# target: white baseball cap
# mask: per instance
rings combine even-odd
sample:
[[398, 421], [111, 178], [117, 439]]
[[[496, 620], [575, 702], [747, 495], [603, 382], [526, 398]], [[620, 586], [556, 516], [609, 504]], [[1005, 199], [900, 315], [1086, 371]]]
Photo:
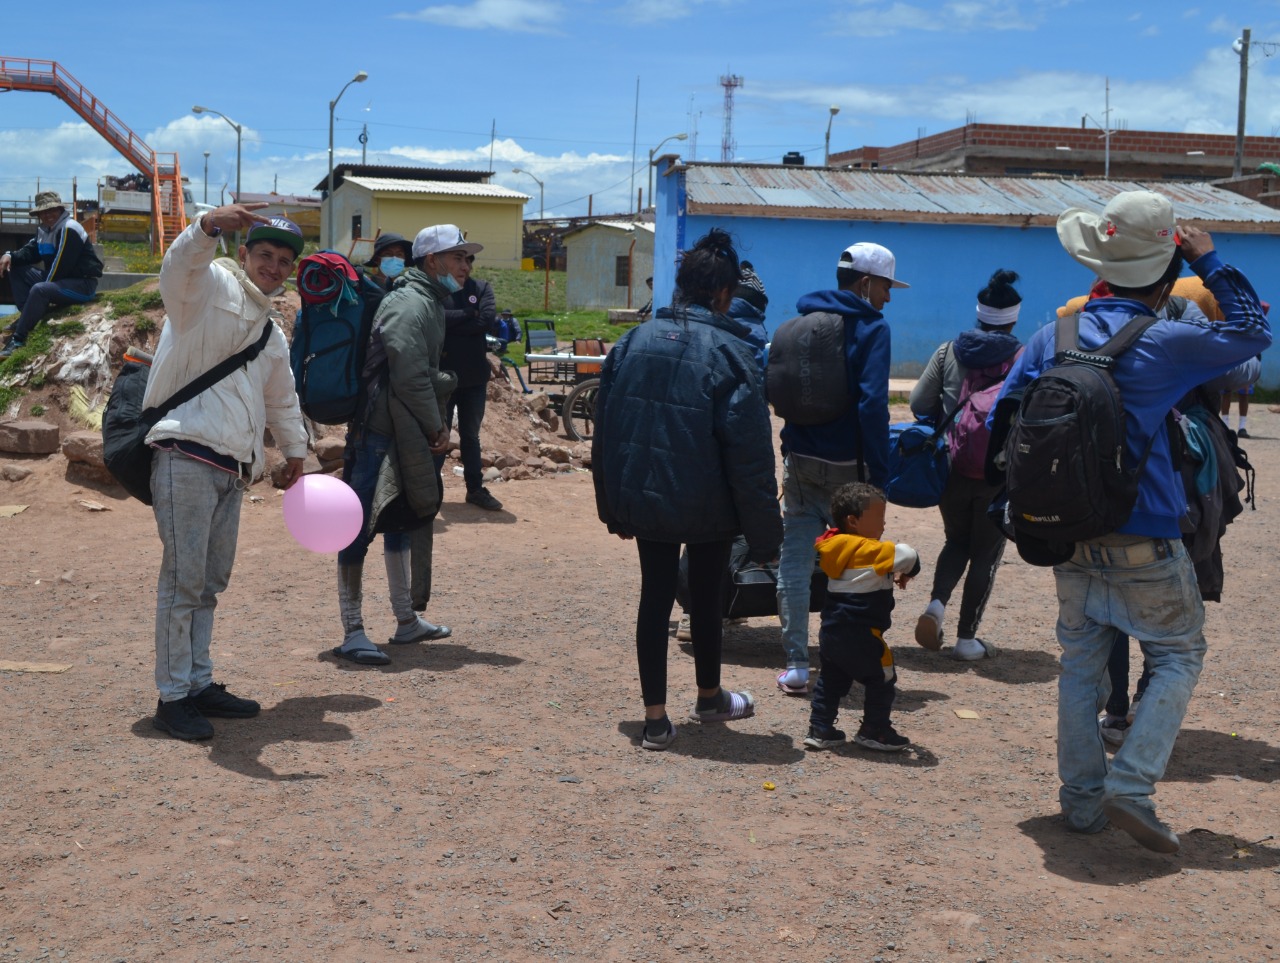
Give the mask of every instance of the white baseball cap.
[[1178, 243], [1175, 215], [1170, 200], [1162, 194], [1144, 190], [1123, 192], [1114, 196], [1100, 215], [1077, 208], [1068, 209], [1058, 218], [1056, 228], [1060, 243], [1072, 257], [1109, 283], [1128, 288], [1141, 288], [1158, 280], [1169, 266]]
[[880, 245], [869, 242], [858, 242], [845, 249], [837, 265], [840, 268], [848, 268], [860, 273], [884, 278], [890, 281], [893, 288], [909, 288], [910, 284], [895, 279], [895, 258], [891, 251]]
[[456, 225], [443, 224], [424, 228], [416, 235], [412, 245], [412, 260], [417, 261], [428, 255], [457, 250], [467, 254], [475, 254], [483, 250], [483, 245], [473, 242], [467, 242], [462, 232]]

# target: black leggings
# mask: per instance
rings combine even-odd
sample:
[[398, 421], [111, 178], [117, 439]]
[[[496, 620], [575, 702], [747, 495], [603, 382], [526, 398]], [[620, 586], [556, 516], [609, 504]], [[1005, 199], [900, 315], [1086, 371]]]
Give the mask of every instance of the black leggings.
[[[636, 623], [636, 648], [644, 706], [664, 705], [667, 701], [667, 652], [670, 617], [676, 594], [681, 544], [637, 539], [636, 543], [641, 567], [641, 591]], [[689, 616], [694, 655], [696, 684], [701, 689], [719, 688], [722, 631], [723, 585], [732, 543], [727, 541], [688, 545]]]
[[986, 514], [996, 489], [982, 481], [965, 477], [953, 472], [943, 493], [939, 507], [944, 525], [945, 543], [937, 559], [931, 596], [946, 605], [962, 575], [964, 579], [957, 630], [957, 638], [974, 638], [993, 587], [996, 572], [1004, 552], [1006, 537]]

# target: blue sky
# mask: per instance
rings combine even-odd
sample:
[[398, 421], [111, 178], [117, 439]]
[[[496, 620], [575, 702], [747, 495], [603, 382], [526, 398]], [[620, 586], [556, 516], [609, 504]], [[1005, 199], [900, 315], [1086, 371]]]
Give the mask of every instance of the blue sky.
[[[359, 69], [369, 80], [349, 86], [336, 110], [335, 147], [339, 160], [359, 160], [361, 125], [368, 124], [368, 162], [491, 169], [496, 182], [533, 195], [526, 212], [537, 217], [538, 186], [512, 167], [528, 169], [545, 183], [546, 214], [584, 214], [591, 194], [595, 213], [633, 209], [636, 188], [647, 187], [647, 152], [670, 134], [687, 133], [690, 139], [667, 145], [687, 159], [719, 160], [723, 127], [722, 73], [740, 75], [732, 126], [737, 160], [775, 162], [792, 149], [821, 164], [830, 104], [841, 106], [831, 131], [831, 151], [892, 144], [967, 122], [1079, 125], [1084, 114], [1103, 123], [1109, 77], [1112, 124], [1137, 129], [1235, 133], [1240, 61], [1231, 44], [1249, 26], [1255, 41], [1280, 42], [1280, 4], [1253, 0], [1163, 9], [1130, 0], [959, 0], [949, 3], [873, 0], [766, 3], [761, 0], [387, 0], [361, 6], [317, 0], [304, 4], [133, 0], [125, 4], [65, 0], [53, 9], [30, 3], [6, 6], [0, 56], [56, 60], [155, 149], [179, 151], [198, 201], [204, 194], [203, 152], [208, 149], [210, 202], [235, 181], [235, 132], [218, 117], [192, 115], [194, 103], [221, 111], [244, 126], [243, 189], [307, 194], [325, 176], [329, 101]], [[37, 184], [69, 192], [73, 176], [87, 195], [100, 175], [128, 173], [129, 167], [65, 105], [48, 94], [0, 93], [0, 199], [31, 197]], [[1280, 57], [1268, 57], [1274, 46], [1255, 49], [1249, 72], [1248, 133], [1280, 134]]]

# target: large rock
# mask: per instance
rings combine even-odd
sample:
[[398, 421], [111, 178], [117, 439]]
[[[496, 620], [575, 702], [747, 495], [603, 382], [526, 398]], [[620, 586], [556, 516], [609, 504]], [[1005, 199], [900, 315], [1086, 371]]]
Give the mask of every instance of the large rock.
[[549, 444], [544, 444], [539, 447], [538, 454], [556, 464], [563, 464], [568, 463], [571, 459], [571, 454], [568, 448], [562, 446]]
[[60, 446], [60, 433], [57, 425], [48, 422], [36, 420], [25, 420], [0, 424], [0, 452], [47, 455], [57, 452]]
[[319, 438], [315, 443], [315, 453], [320, 463], [327, 466], [332, 463], [341, 464], [344, 455], [345, 445], [345, 439], [340, 436]]
[[96, 467], [104, 467], [102, 434], [97, 431], [74, 431], [63, 440], [61, 446], [63, 455], [69, 462], [80, 463]]
[[33, 473], [31, 468], [14, 464], [4, 464], [0, 469], [0, 477], [9, 482], [16, 482], [21, 481], [28, 477]]

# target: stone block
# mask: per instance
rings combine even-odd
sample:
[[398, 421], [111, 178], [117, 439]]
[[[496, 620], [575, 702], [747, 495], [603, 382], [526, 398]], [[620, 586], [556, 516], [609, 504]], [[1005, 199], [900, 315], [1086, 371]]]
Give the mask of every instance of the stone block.
[[315, 455], [322, 464], [342, 461], [345, 447], [345, 439], [339, 436], [320, 438], [315, 442]]
[[0, 467], [0, 475], [5, 481], [14, 482], [21, 481], [28, 477], [32, 474], [32, 469], [27, 467], [13, 464], [6, 464]]
[[56, 424], [38, 420], [23, 420], [0, 424], [0, 452], [47, 455], [60, 451], [60, 432]]
[[76, 462], [99, 467], [104, 466], [102, 437], [100, 433], [88, 430], [72, 432], [63, 439], [61, 448], [64, 456], [69, 462]]
[[557, 464], [563, 464], [568, 463], [571, 459], [571, 454], [569, 449], [558, 445], [544, 444], [539, 447], [538, 454], [545, 459]]

